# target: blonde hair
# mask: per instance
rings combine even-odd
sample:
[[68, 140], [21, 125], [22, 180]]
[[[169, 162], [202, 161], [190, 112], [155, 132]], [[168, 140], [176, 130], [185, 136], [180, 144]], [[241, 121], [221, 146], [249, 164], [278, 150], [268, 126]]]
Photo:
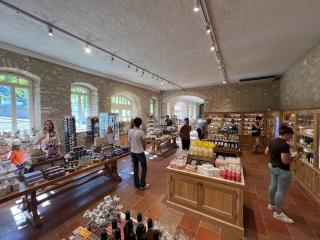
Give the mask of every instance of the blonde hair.
[[[45, 121], [43, 127], [43, 133], [46, 134], [47, 132], [50, 133], [54, 134], [55, 136], [56, 133], [54, 128], [54, 124], [52, 120], [49, 119]], [[45, 126], [47, 122], [50, 122], [52, 126], [51, 131], [49, 132], [46, 130]]]

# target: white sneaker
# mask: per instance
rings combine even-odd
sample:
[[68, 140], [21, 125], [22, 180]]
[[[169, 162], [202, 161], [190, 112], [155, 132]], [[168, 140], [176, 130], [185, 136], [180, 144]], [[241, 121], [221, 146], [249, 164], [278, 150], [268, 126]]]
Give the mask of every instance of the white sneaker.
[[270, 204], [269, 202], [268, 207], [268, 209], [273, 211], [274, 209], [275, 211], [275, 206]]
[[279, 214], [278, 214], [275, 212], [274, 211], [273, 216], [274, 218], [281, 221], [292, 224], [293, 223], [294, 223], [293, 219], [292, 219], [287, 216], [282, 212]]

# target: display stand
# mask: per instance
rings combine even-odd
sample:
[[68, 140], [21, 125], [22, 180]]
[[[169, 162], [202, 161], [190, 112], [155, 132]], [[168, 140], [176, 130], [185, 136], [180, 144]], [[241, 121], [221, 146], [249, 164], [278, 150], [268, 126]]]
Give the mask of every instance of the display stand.
[[243, 213], [243, 193], [245, 185], [243, 178], [241, 182], [235, 182], [216, 177], [209, 177], [196, 173], [192, 173], [167, 167], [168, 198], [167, 203], [169, 207], [176, 209], [217, 225], [242, 237], [244, 236]]
[[171, 149], [176, 148], [178, 148], [178, 146], [176, 142], [176, 135], [172, 135], [165, 138], [156, 139], [152, 140], [147, 140], [147, 144], [149, 144], [151, 145], [151, 149], [150, 153], [152, 153], [158, 155], [163, 155], [163, 154]]

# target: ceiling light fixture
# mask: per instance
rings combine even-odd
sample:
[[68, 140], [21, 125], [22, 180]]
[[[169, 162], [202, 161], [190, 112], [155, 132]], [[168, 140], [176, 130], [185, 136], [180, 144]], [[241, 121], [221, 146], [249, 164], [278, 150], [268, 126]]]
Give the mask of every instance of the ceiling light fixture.
[[212, 42], [210, 49], [212, 52], [215, 51], [215, 47], [213, 43]]
[[85, 51], [88, 55], [89, 54], [91, 53], [90, 45], [87, 43], [86, 42]]
[[161, 81], [161, 85], [165, 84], [164, 83], [162, 79]]
[[227, 83], [224, 79], [222, 83], [225, 84]]
[[210, 34], [211, 30], [211, 29], [209, 24], [207, 24], [205, 28], [207, 34]]
[[200, 0], [196, 0], [192, 1], [194, 2], [194, 9], [193, 7], [194, 12], [199, 12], [200, 8]]
[[53, 37], [53, 30], [52, 26], [49, 25], [48, 28], [48, 35], [51, 37]]
[[[149, 71], [138, 65], [130, 62], [126, 59], [120, 56], [115, 54], [108, 50], [92, 42], [90, 42], [86, 39], [82, 38], [82, 37], [62, 28], [55, 25], [43, 19], [12, 4], [4, 1], [0, 1], [0, 5], [8, 8], [14, 11], [14, 13], [20, 14], [33, 21], [41, 24], [45, 26], [48, 32], [48, 34], [51, 38], [53, 35], [53, 30], [61, 33], [68, 36], [84, 45], [84, 51], [88, 54], [92, 53], [92, 49], [97, 50], [111, 57], [111, 61], [118, 60], [128, 65], [132, 65], [133, 68], [136, 67], [138, 72], [139, 69], [143, 69], [144, 73], [147, 73], [151, 75], [157, 76], [153, 72]], [[204, 4], [200, 0], [196, 0], [195, 5], [200, 11], [200, 5]], [[181, 86], [174, 84], [178, 89], [183, 89]], [[171, 82], [165, 79], [160, 76], [160, 78], [167, 82]]]
[[218, 44], [214, 27], [210, 20], [210, 16], [207, 9], [206, 2], [205, 0], [204, 1], [200, 0], [193, 0], [193, 8], [195, 12], [197, 12], [201, 10], [204, 22], [206, 23], [204, 28], [209, 37], [211, 42], [210, 51], [214, 52], [215, 57], [221, 72], [224, 80], [226, 82], [228, 81], [228, 77], [223, 60], [221, 52], [219, 50], [219, 44]]

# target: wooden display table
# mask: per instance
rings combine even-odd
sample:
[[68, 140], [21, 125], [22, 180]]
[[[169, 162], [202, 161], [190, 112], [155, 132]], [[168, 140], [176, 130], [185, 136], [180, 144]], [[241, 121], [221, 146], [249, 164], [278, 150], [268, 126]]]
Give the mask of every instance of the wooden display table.
[[152, 140], [147, 140], [147, 144], [151, 144], [151, 150], [150, 152], [157, 155], [161, 155], [168, 151], [170, 149], [174, 148], [178, 148], [178, 146], [176, 143], [176, 135], [172, 135], [165, 138], [158, 139]]
[[[118, 173], [117, 168], [117, 160], [129, 154], [124, 154], [119, 156], [108, 159], [102, 160], [101, 162], [97, 163], [84, 167], [77, 171], [72, 172], [68, 172], [63, 176], [56, 178], [52, 180], [47, 180], [42, 183], [34, 185], [30, 187], [26, 186], [24, 183], [20, 183], [19, 191], [8, 194], [0, 198], [0, 204], [14, 199], [19, 197], [24, 196], [23, 203], [24, 201], [24, 210], [27, 210], [31, 217], [32, 223], [36, 226], [41, 225], [40, 218], [37, 211], [37, 206], [43, 202], [63, 193], [70, 189], [83, 184], [104, 175], [109, 177], [118, 182], [122, 180]], [[37, 196], [45, 193], [48, 195], [45, 199], [37, 200]], [[61, 189], [58, 191], [53, 191], [53, 190]], [[71, 184], [76, 182], [78, 184]]]
[[168, 206], [198, 217], [218, 225], [242, 237], [244, 236], [243, 213], [243, 193], [245, 185], [243, 178], [241, 182], [235, 182], [216, 177], [209, 177], [196, 173], [192, 173], [167, 167], [168, 177]]

